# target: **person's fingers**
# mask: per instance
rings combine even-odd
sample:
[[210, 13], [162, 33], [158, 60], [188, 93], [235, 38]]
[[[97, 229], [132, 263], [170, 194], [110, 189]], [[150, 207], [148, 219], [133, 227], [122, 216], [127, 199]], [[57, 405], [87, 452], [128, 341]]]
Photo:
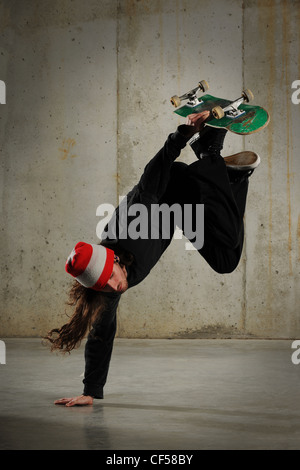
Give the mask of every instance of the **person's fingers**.
[[57, 400], [53, 403], [56, 404], [63, 405], [70, 401], [73, 398], [62, 398]]
[[54, 404], [60, 405], [64, 405], [68, 407], [74, 406], [77, 405], [92, 405], [93, 403], [93, 398], [90, 396], [80, 395], [80, 396], [69, 398], [62, 398], [55, 401]]
[[198, 113], [194, 113], [187, 116], [187, 121], [185, 122], [189, 125], [191, 125], [195, 126], [200, 125], [209, 117], [210, 113], [209, 111], [203, 111], [205, 112]]
[[76, 399], [71, 399], [70, 401], [66, 403], [66, 406], [69, 407], [73, 406], [77, 404], [78, 400], [75, 398]]
[[190, 116], [191, 118], [196, 120], [200, 119], [204, 119], [211, 113], [207, 110], [204, 111], [200, 113], [196, 113], [190, 114]]
[[202, 113], [199, 113], [199, 114], [195, 116], [195, 122], [198, 123], [198, 122], [201, 123], [205, 121], [208, 117], [210, 113], [208, 112], [210, 111], [206, 111]]

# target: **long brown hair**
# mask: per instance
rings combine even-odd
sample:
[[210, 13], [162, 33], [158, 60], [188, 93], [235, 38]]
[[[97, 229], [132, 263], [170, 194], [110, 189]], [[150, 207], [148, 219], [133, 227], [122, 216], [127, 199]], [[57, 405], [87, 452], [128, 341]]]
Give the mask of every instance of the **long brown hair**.
[[[57, 350], [64, 353], [69, 352], [78, 346], [85, 335], [95, 321], [100, 319], [102, 313], [105, 309], [106, 305], [106, 296], [101, 292], [82, 286], [78, 281], [74, 281], [69, 291], [69, 296], [67, 305], [75, 309], [68, 322], [61, 327], [52, 329], [48, 333], [43, 339], [50, 343], [50, 351]], [[130, 266], [133, 261], [133, 255], [122, 249], [117, 243], [110, 247], [120, 259], [120, 266]]]

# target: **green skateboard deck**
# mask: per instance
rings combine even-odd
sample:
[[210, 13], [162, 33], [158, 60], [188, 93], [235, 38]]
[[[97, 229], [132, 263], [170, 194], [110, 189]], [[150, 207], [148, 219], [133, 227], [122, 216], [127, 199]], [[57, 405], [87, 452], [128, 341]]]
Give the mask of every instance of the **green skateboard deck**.
[[[199, 113], [208, 110], [212, 113], [206, 122], [208, 126], [224, 128], [234, 133], [242, 135], [247, 135], [258, 131], [267, 126], [270, 118], [268, 112], [263, 108], [259, 106], [244, 104], [245, 96], [243, 96], [237, 100], [233, 101], [216, 97], [208, 94], [206, 94], [199, 98], [199, 104], [191, 104], [189, 103], [177, 108], [174, 112], [179, 115], [185, 117], [194, 113]], [[215, 107], [222, 111], [218, 118], [214, 117], [219, 114], [215, 112]], [[173, 98], [179, 98], [174, 96], [171, 100], [173, 104]]]

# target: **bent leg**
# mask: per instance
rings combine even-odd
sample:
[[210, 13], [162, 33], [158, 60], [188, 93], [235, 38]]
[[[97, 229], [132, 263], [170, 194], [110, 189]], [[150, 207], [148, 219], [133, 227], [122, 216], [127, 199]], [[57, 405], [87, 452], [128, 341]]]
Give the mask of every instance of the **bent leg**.
[[[184, 211], [184, 204], [193, 204], [192, 218], [189, 222], [195, 229], [196, 204], [204, 204], [204, 243], [201, 249], [196, 248], [195, 239], [188, 238], [211, 267], [218, 273], [230, 273], [237, 267], [242, 253], [244, 234], [243, 218], [245, 209], [248, 186], [248, 180], [235, 184], [230, 184], [225, 163], [221, 156], [212, 160], [208, 159], [199, 160], [188, 166], [180, 162], [176, 162], [172, 165], [170, 181], [164, 199], [170, 204], [179, 203]], [[184, 226], [180, 227], [186, 236], [186, 231]]]
[[189, 166], [188, 176], [194, 184], [194, 197], [197, 203], [197, 195], [199, 192], [201, 202], [204, 206], [205, 220], [205, 231], [210, 239], [221, 245], [231, 248], [236, 247], [240, 241], [240, 233], [243, 214], [240, 214], [229, 180], [225, 163], [221, 156], [214, 159], [210, 159], [198, 160]]

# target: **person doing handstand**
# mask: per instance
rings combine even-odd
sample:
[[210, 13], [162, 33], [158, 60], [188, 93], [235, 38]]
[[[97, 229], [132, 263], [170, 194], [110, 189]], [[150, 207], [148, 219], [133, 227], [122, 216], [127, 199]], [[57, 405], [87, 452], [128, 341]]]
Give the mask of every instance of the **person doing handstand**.
[[[68, 406], [93, 404], [93, 399], [103, 399], [103, 390], [106, 383], [116, 331], [116, 311], [121, 297], [126, 291], [142, 282], [159, 260], [171, 242], [177, 223], [173, 223], [168, 238], [160, 230], [158, 236], [140, 238], [120, 235], [130, 220], [129, 211], [133, 204], [140, 204], [149, 209], [155, 204], [166, 204], [170, 207], [174, 204], [179, 204], [183, 211], [188, 206], [193, 208], [192, 217], [195, 217], [197, 205], [202, 204], [204, 208], [204, 242], [201, 247], [195, 245], [195, 237], [191, 237], [185, 229], [184, 224], [180, 227], [187, 238], [193, 243], [200, 254], [215, 272], [223, 274], [233, 272], [240, 261], [244, 237], [244, 225], [243, 220], [248, 189], [248, 178], [260, 162], [259, 156], [252, 152], [243, 152], [224, 158], [220, 155], [227, 130], [208, 127], [205, 123], [209, 116], [208, 111], [188, 116], [185, 124], [179, 126], [176, 131], [170, 134], [161, 150], [147, 164], [138, 183], [128, 194], [126, 199], [128, 212], [125, 218], [120, 203], [106, 229], [106, 233], [114, 233], [114, 237], [107, 237], [98, 244], [78, 242], [66, 261], [65, 270], [75, 278], [69, 294], [69, 303], [75, 310], [69, 321], [60, 328], [51, 330], [45, 338], [51, 343], [51, 350], [70, 351], [76, 347], [88, 332], [85, 348], [85, 366], [83, 394], [75, 397], [58, 399], [54, 403]], [[188, 142], [197, 157], [195, 162], [188, 164], [175, 161]]]

